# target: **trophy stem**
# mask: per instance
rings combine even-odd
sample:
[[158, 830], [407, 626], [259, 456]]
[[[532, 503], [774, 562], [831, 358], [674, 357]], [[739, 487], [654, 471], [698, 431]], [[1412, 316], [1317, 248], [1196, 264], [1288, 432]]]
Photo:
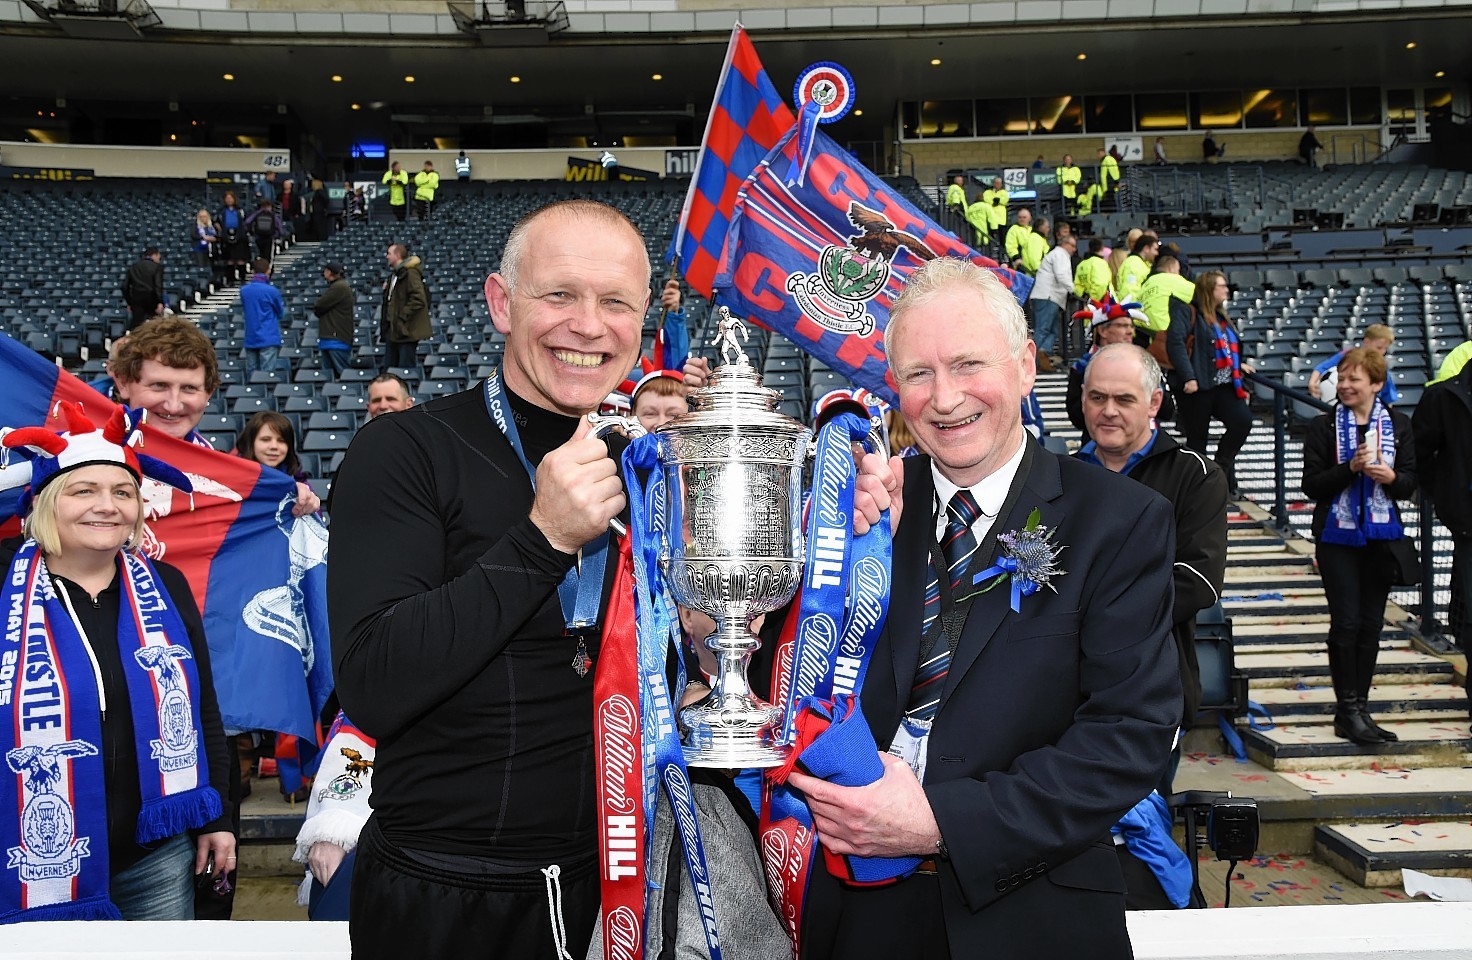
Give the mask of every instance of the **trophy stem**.
[[680, 711], [679, 718], [686, 761], [691, 766], [734, 768], [779, 766], [786, 761], [788, 751], [777, 742], [781, 710], [752, 694], [746, 674], [750, 657], [760, 646], [760, 640], [748, 631], [742, 619], [721, 617], [716, 632], [705, 640], [706, 646], [716, 655], [718, 665], [714, 688], [704, 699]]

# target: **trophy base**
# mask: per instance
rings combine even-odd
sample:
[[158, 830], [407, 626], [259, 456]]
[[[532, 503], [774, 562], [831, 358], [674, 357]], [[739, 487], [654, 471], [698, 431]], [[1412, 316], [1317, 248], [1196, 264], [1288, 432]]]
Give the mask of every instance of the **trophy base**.
[[776, 743], [781, 714], [778, 708], [749, 696], [730, 696], [719, 698], [712, 694], [679, 712], [683, 753], [688, 766], [730, 769], [775, 767], [786, 763], [791, 749]]

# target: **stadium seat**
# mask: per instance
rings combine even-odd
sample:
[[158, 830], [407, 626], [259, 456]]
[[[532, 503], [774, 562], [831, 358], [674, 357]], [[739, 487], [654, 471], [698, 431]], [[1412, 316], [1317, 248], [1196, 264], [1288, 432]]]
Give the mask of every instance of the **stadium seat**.
[[260, 412], [274, 410], [274, 404], [268, 399], [264, 397], [243, 397], [231, 401], [230, 412], [248, 417]]
[[311, 452], [331, 452], [348, 450], [353, 434], [349, 431], [323, 430], [308, 430], [302, 442], [302, 449]]

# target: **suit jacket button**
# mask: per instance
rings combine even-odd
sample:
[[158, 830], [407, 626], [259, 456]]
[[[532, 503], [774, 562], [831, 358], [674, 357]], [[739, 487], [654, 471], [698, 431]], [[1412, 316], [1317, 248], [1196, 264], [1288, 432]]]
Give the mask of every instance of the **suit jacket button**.
[[1010, 879], [1010, 884], [1014, 886], [1019, 885], [1024, 882], [1024, 878], [1022, 874], [1014, 874]]
[[1007, 880], [1003, 879], [997, 881], [995, 885], [996, 892], [1003, 893], [1009, 889], [1009, 884]]

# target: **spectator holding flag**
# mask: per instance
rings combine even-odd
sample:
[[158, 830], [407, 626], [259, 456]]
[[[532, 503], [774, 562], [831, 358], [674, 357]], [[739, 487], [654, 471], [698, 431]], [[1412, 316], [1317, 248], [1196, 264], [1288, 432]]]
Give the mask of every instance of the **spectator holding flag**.
[[[1332, 402], [1336, 395], [1337, 369], [1340, 362], [1350, 351], [1347, 347], [1316, 365], [1309, 377], [1309, 392], [1325, 402]], [[1365, 328], [1360, 347], [1385, 357], [1394, 340], [1394, 332], [1388, 325], [1376, 323]], [[1387, 375], [1379, 397], [1386, 405], [1394, 405], [1399, 399], [1398, 391], [1392, 378]]]
[[[202, 621], [182, 573], [136, 552], [144, 539], [140, 478], [147, 476], [189, 491], [185, 475], [133, 448], [142, 412], [117, 408], [101, 430], [89, 421], [78, 404], [61, 403], [57, 411], [66, 428], [32, 427], [2, 431], [7, 455], [28, 459], [29, 470], [12, 462], [3, 479], [23, 484], [24, 541], [0, 545], [5, 609], [24, 611], [24, 657], [0, 679], [0, 752], [9, 767], [0, 781], [0, 843], [20, 872], [0, 886], [0, 921], [91, 919], [184, 920], [194, 919], [193, 876], [208, 870], [218, 883], [235, 867], [236, 839], [221, 808], [229, 766]], [[71, 851], [69, 857], [48, 848], [58, 839]]]

